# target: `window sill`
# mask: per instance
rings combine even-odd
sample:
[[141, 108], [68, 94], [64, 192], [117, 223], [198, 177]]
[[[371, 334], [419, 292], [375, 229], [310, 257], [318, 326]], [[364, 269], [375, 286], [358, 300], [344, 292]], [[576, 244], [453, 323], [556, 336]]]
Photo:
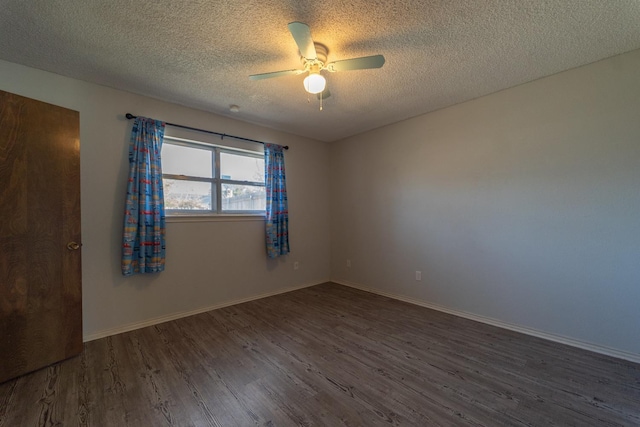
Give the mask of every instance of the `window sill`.
[[179, 223], [202, 222], [227, 222], [250, 221], [265, 221], [265, 214], [221, 214], [219, 215], [180, 215], [166, 216], [166, 223]]

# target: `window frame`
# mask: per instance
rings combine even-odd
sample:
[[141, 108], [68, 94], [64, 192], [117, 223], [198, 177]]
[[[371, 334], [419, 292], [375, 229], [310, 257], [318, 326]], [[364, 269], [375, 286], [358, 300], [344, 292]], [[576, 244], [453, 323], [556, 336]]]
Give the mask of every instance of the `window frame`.
[[221, 178], [221, 153], [225, 153], [252, 158], [264, 159], [263, 152], [250, 150], [191, 140], [170, 136], [164, 136], [163, 145], [167, 144], [191, 148], [207, 150], [212, 153], [212, 169], [213, 173], [211, 178], [193, 176], [181, 174], [168, 174], [163, 172], [162, 176], [164, 185], [164, 180], [169, 179], [181, 181], [200, 182], [210, 183], [212, 190], [211, 210], [201, 210], [169, 209], [165, 207], [165, 214], [167, 218], [207, 218], [234, 217], [240, 216], [265, 218], [266, 210], [222, 210], [222, 188], [223, 184], [265, 187], [265, 182], [250, 181]]

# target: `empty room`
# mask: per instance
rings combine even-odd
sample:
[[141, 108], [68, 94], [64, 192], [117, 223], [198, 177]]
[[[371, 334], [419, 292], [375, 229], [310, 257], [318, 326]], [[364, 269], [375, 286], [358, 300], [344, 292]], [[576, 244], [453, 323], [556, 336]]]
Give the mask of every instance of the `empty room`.
[[45, 426], [640, 426], [640, 4], [637, 0], [257, 1], [3, 0], [0, 9], [0, 427]]

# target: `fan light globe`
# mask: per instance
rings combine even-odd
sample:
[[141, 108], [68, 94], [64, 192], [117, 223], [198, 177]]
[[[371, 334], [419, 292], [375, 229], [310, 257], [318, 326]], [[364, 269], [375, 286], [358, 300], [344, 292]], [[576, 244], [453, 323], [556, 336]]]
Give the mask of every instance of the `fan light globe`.
[[304, 79], [304, 87], [306, 91], [312, 94], [316, 94], [321, 93], [325, 89], [326, 83], [325, 78], [321, 75], [316, 73], [312, 73]]

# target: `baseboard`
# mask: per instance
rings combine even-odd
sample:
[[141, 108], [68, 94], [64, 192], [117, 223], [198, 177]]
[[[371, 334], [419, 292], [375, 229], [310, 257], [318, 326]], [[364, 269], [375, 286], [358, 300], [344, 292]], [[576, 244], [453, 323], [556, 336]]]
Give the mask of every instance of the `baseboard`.
[[372, 293], [431, 309], [468, 319], [513, 331], [560, 343], [605, 355], [637, 363], [640, 363], [640, 354], [628, 352], [594, 344], [559, 335], [549, 333], [483, 316], [448, 308], [420, 300], [400, 295], [382, 291], [359, 284], [347, 281], [339, 280], [330, 280], [334, 283]]
[[161, 316], [146, 320], [99, 331], [94, 333], [88, 334], [83, 337], [83, 341], [86, 342], [138, 329], [190, 316], [218, 309], [243, 303], [297, 290], [329, 282], [329, 279], [321, 281], [310, 283], [292, 287], [284, 288], [274, 291], [244, 298], [225, 302], [192, 310], [178, 312], [163, 316]]

